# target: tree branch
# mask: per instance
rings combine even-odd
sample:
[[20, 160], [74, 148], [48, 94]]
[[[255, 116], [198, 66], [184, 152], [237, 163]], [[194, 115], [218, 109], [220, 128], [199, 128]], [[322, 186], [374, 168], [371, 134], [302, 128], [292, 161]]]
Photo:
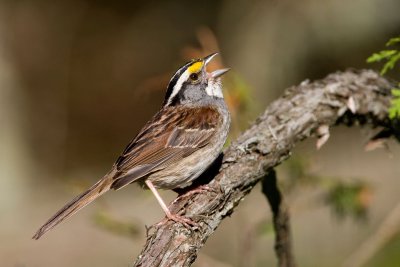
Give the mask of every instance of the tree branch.
[[266, 176], [269, 170], [288, 158], [296, 143], [314, 134], [320, 126], [331, 126], [342, 123], [349, 125], [356, 123], [363, 124], [369, 124], [374, 127], [383, 126], [399, 137], [399, 125], [387, 118], [387, 112], [391, 98], [390, 89], [392, 85], [373, 71], [366, 70], [362, 71], [350, 71], [332, 74], [323, 79], [312, 83], [304, 82], [300, 85], [292, 87], [286, 90], [282, 97], [272, 103], [260, 117], [234, 142], [226, 150], [218, 173], [208, 186], [214, 190], [181, 198], [170, 206], [172, 211], [189, 217], [198, 222], [199, 226], [197, 230], [189, 230], [179, 223], [167, 222], [155, 227], [154, 232], [149, 235], [146, 243], [134, 266], [189, 266], [195, 261], [198, 251], [205, 243], [207, 239], [216, 229], [224, 218], [230, 215], [234, 209], [261, 179]]
[[278, 187], [277, 182], [276, 173], [274, 169], [271, 169], [268, 173], [262, 180], [262, 191], [266, 197], [270, 205], [273, 215], [273, 224], [275, 232], [275, 250], [277, 255], [279, 267], [294, 267], [296, 266], [292, 251], [290, 228], [290, 221], [289, 210]]

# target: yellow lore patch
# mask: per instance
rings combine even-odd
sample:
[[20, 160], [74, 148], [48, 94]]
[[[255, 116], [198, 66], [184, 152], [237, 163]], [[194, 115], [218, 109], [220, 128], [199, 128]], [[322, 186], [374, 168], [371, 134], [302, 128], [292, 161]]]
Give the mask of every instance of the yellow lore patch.
[[198, 62], [196, 62], [191, 65], [188, 69], [189, 72], [192, 73], [196, 73], [200, 71], [204, 64], [204, 62], [200, 61]]

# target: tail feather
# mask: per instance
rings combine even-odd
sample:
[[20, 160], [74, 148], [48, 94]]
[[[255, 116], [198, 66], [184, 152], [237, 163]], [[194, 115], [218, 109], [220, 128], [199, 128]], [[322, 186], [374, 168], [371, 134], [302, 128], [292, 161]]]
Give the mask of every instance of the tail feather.
[[73, 199], [62, 208], [55, 214], [42, 226], [40, 228], [35, 234], [32, 238], [37, 240], [48, 231], [56, 226], [64, 220], [69, 218], [81, 209], [106, 192], [110, 189], [111, 184], [110, 179], [106, 179], [109, 177], [105, 177], [99, 181], [86, 191], [80, 195], [79, 195]]

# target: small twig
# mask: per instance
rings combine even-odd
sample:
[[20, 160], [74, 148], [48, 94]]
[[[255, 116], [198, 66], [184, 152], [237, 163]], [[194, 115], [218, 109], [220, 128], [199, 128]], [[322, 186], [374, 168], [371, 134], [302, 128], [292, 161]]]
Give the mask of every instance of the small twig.
[[279, 267], [294, 267], [296, 266], [292, 250], [291, 238], [289, 212], [288, 208], [278, 187], [277, 182], [276, 173], [274, 169], [271, 169], [262, 181], [262, 191], [268, 200], [270, 206], [273, 214], [273, 224], [275, 232], [275, 251], [277, 255]]

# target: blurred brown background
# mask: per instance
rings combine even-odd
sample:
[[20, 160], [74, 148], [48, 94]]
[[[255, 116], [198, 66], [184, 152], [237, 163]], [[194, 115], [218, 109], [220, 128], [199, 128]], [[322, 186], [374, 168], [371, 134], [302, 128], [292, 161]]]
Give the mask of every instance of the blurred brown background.
[[[151, 225], [162, 218], [163, 213], [150, 193], [134, 186], [106, 195], [38, 241], [30, 239], [37, 228], [56, 210], [107, 172], [126, 144], [161, 105], [165, 87], [175, 70], [188, 59], [218, 50], [221, 54], [220, 63], [233, 69], [226, 79], [226, 94], [235, 117], [232, 138], [285, 89], [306, 79], [321, 78], [331, 72], [348, 68], [380, 67], [366, 65], [365, 60], [370, 54], [381, 49], [387, 39], [400, 33], [400, 0], [387, 0], [215, 1], [32, 1], [4, 1], [0, 2], [0, 178], [0, 266], [128, 266], [141, 249], [145, 239], [145, 225]], [[394, 141], [389, 144], [390, 151], [382, 149], [367, 153], [362, 149], [371, 132], [365, 130], [341, 128], [333, 130], [331, 139], [319, 152], [315, 151], [315, 140], [309, 140], [299, 146], [291, 160], [277, 170], [292, 210], [292, 222], [295, 255], [301, 266], [339, 266], [349, 259], [362, 243], [368, 241], [397, 204], [400, 184], [399, 147]], [[201, 252], [195, 266], [270, 266], [275, 264], [269, 207], [257, 188], [242, 204], [231, 218], [226, 220]], [[364, 266], [400, 266], [400, 237], [394, 234]], [[176, 194], [164, 192], [166, 198], [171, 201]], [[335, 193], [343, 182], [345, 190]], [[400, 227], [395, 223], [395, 234]]]

